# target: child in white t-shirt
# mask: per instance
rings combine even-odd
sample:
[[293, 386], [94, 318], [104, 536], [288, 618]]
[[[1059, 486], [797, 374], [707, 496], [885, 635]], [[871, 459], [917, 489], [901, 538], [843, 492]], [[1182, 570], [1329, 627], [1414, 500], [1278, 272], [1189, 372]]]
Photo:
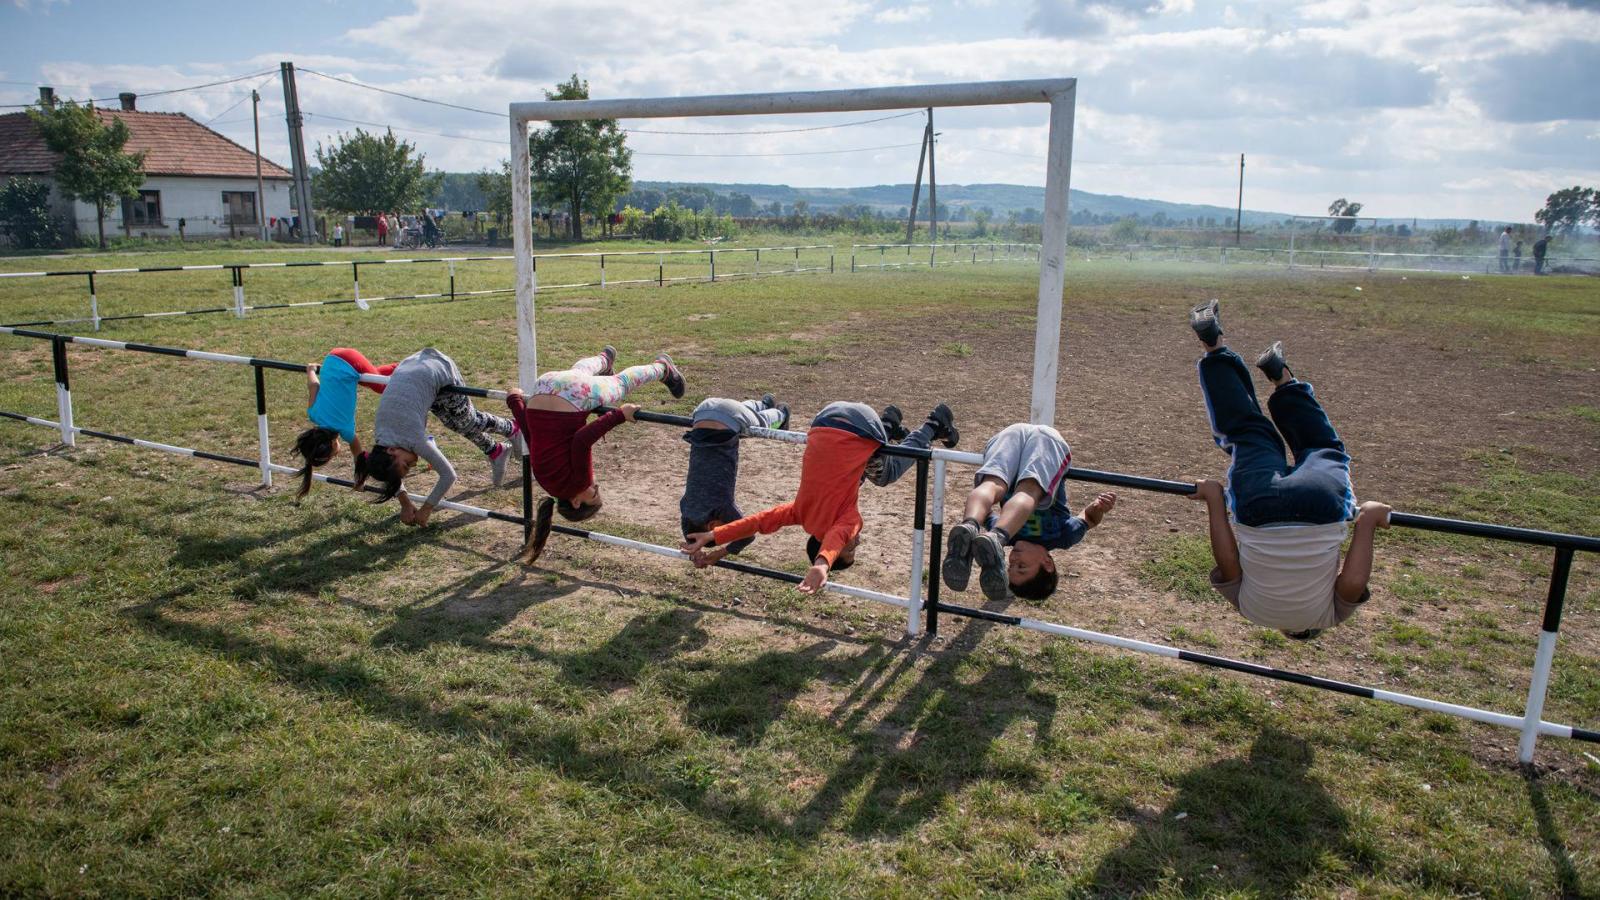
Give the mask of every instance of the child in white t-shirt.
[[[1389, 506], [1369, 501], [1357, 508], [1350, 479], [1348, 454], [1308, 383], [1296, 379], [1286, 364], [1281, 341], [1262, 353], [1255, 363], [1276, 387], [1267, 401], [1271, 419], [1260, 409], [1247, 365], [1237, 354], [1222, 345], [1217, 300], [1193, 309], [1189, 322], [1207, 351], [1198, 364], [1199, 378], [1216, 444], [1232, 457], [1226, 485], [1209, 479], [1197, 482], [1195, 499], [1207, 504], [1210, 540], [1215, 562], [1210, 581], [1248, 620], [1297, 638], [1309, 638], [1351, 616], [1368, 598], [1375, 528], [1388, 526]], [[1356, 527], [1341, 568], [1340, 551], [1353, 518]]]

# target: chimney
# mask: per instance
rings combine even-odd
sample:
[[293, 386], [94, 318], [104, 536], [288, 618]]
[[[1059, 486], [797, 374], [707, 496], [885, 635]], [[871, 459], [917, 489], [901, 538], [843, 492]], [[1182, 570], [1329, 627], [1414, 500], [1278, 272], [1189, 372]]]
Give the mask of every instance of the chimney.
[[41, 106], [47, 108], [54, 108], [56, 104], [56, 99], [53, 87], [47, 86], [39, 86], [39, 101]]
[[131, 92], [123, 92], [118, 95], [121, 105], [122, 111], [135, 111], [136, 107], [135, 103], [136, 99], [136, 94]]

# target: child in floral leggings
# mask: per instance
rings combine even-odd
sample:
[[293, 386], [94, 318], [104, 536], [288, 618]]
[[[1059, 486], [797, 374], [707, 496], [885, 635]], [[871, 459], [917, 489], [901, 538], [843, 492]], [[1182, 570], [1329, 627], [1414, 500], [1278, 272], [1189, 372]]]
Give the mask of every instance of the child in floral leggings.
[[[528, 441], [529, 463], [535, 479], [550, 496], [540, 503], [533, 534], [524, 552], [528, 562], [537, 558], [550, 531], [553, 510], [558, 507], [564, 518], [573, 521], [584, 521], [598, 511], [602, 503], [593, 472], [591, 449], [594, 443], [623, 421], [631, 421], [638, 406], [621, 402], [634, 388], [660, 380], [675, 397], [683, 397], [685, 386], [682, 375], [665, 353], [650, 364], [630, 367], [613, 375], [616, 350], [608, 345], [600, 354], [577, 361], [570, 369], [545, 373], [538, 378], [531, 395], [525, 397], [520, 388], [508, 392], [507, 403]], [[601, 406], [620, 406], [589, 422], [590, 415]]]

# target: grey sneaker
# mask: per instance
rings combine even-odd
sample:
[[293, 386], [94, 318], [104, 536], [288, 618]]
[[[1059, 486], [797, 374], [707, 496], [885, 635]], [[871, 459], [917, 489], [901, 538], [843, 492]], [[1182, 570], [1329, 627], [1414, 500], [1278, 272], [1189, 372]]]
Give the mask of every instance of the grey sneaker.
[[662, 353], [654, 361], [664, 365], [666, 370], [662, 382], [674, 398], [683, 398], [685, 391], [685, 379], [668, 354]]
[[1287, 365], [1282, 341], [1276, 341], [1259, 355], [1255, 364], [1272, 382], [1277, 383], [1286, 371], [1292, 379], [1293, 371]]
[[601, 352], [606, 361], [602, 370], [596, 374], [600, 376], [610, 376], [614, 374], [614, 365], [617, 353], [616, 349], [612, 346], [606, 345]]
[[944, 583], [951, 591], [965, 591], [969, 583], [972, 563], [972, 549], [973, 541], [979, 534], [978, 526], [968, 522], [964, 522], [953, 527], [947, 539], [946, 556], [942, 564], [942, 572]]
[[512, 446], [505, 443], [497, 443], [490, 455], [492, 471], [492, 482], [495, 487], [500, 487], [504, 480], [507, 468], [507, 463], [513, 453]]
[[1220, 303], [1216, 298], [1192, 308], [1189, 317], [1189, 324], [1201, 340], [1210, 347], [1216, 345], [1223, 334], [1219, 316]]
[[976, 537], [973, 542], [972, 554], [980, 568], [980, 586], [986, 599], [997, 602], [1006, 600], [1009, 593], [1009, 582], [1006, 563], [1005, 548], [1000, 537], [991, 530]]

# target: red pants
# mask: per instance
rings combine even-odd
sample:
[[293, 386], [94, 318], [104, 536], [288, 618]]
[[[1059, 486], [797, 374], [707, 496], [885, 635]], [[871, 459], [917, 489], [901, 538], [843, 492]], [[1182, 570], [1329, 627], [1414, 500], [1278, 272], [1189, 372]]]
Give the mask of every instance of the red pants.
[[[375, 367], [360, 351], [350, 348], [334, 348], [328, 353], [344, 360], [360, 374], [368, 374], [390, 376], [398, 364], [393, 363]], [[387, 385], [362, 382], [362, 386], [381, 394]]]

